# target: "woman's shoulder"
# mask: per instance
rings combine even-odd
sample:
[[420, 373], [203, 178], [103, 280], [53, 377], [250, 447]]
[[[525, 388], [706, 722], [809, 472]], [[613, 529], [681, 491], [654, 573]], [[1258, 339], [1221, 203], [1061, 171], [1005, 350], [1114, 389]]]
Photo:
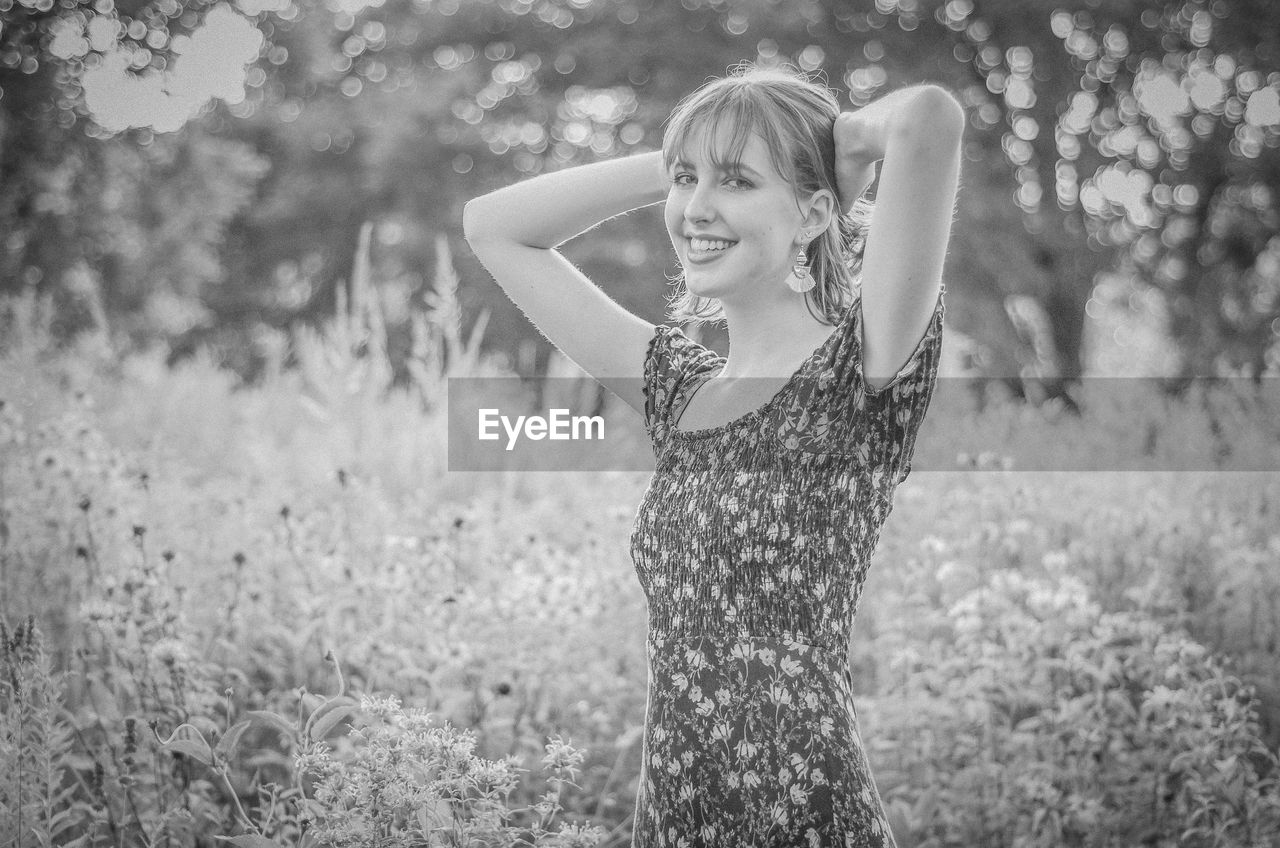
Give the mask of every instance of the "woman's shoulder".
[[657, 324], [650, 342], [647, 362], [656, 365], [675, 366], [706, 359], [714, 359], [717, 355], [707, 347], [684, 331], [681, 327], [669, 324]]

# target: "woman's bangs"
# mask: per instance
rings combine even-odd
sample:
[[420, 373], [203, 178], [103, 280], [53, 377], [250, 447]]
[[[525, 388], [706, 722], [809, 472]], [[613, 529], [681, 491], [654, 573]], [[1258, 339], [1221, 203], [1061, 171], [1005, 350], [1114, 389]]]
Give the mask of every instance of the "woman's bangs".
[[[694, 109], [675, 127], [673, 149], [677, 152], [674, 159], [690, 163], [704, 160], [727, 173], [741, 164], [741, 157], [749, 136], [756, 128], [751, 102], [722, 100], [711, 105], [709, 113], [694, 116]], [[695, 154], [690, 150], [691, 140], [695, 135], [700, 137], [701, 149]], [[717, 146], [717, 141], [729, 140]]]

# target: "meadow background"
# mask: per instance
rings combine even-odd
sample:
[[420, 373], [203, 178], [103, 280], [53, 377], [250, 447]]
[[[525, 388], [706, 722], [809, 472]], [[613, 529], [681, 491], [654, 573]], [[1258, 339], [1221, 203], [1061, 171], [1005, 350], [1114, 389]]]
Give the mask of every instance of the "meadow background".
[[[1266, 846], [1280, 843], [1280, 543], [1273, 402], [1280, 300], [1276, 199], [1280, 77], [1277, 10], [1268, 3], [880, 3], [855, 11], [833, 3], [273, 3], [0, 2], [0, 594], [0, 846], [629, 845], [645, 697], [644, 600], [626, 551], [645, 473], [450, 473], [445, 457], [445, 390], [449, 377], [522, 376], [537, 394], [574, 370], [537, 337], [468, 254], [459, 229], [462, 201], [538, 170], [653, 148], [674, 98], [743, 57], [823, 70], [852, 106], [907, 82], [934, 78], [955, 89], [972, 112], [964, 191], [949, 263], [945, 375], [996, 378], [978, 399], [939, 394], [881, 538], [850, 643], [860, 723], [901, 846]], [[660, 321], [668, 256], [656, 216], [631, 216], [567, 244], [566, 252], [625, 305]], [[1138, 429], [1153, 461], [1146, 470], [1027, 472], [1000, 455], [959, 456], [965, 434], [1041, 433], [1067, 456], [1104, 456]], [[1130, 377], [1127, 392], [1096, 392], [1101, 377]], [[1181, 454], [1198, 456], [1199, 471], [1167, 471]]]

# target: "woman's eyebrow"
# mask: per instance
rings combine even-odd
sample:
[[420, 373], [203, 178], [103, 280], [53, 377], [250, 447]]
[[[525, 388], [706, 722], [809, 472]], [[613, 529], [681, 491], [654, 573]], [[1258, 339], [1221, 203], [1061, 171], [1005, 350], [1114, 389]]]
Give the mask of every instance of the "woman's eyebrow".
[[[744, 163], [740, 163], [736, 168], [730, 168], [733, 170], [741, 170], [749, 172], [758, 177], [763, 177], [759, 172]], [[683, 160], [677, 160], [673, 163], [673, 167], [693, 168], [693, 165]], [[728, 169], [720, 168], [720, 170], [727, 172]]]

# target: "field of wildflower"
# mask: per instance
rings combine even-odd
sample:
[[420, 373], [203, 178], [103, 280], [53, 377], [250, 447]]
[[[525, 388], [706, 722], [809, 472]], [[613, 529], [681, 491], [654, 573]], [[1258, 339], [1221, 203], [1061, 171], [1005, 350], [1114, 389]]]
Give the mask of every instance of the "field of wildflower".
[[[436, 312], [416, 316], [410, 382], [393, 382], [375, 319], [345, 303], [323, 329], [297, 331], [261, 381], [245, 387], [206, 354], [168, 367], [163, 353], [119, 355], [101, 335], [59, 351], [49, 342], [47, 307], [29, 296], [0, 303], [0, 790], [0, 846], [628, 846], [645, 702], [645, 605], [626, 547], [644, 473], [452, 474], [445, 469], [442, 394], [447, 377], [504, 374], [459, 328], [454, 279], [441, 268]], [[861, 731], [901, 846], [1259, 846], [1280, 844], [1280, 568], [1280, 480], [1274, 472], [1023, 472], [983, 469], [912, 472], [885, 526], [850, 642]], [[1022, 410], [997, 407], [964, 422], [966, 428], [1061, 427], [1064, 451], [1102, 450], [1076, 431]], [[1163, 405], [1150, 419], [1194, 440], [1204, 414]], [[918, 454], [946, 455], [947, 443], [921, 440]]]

